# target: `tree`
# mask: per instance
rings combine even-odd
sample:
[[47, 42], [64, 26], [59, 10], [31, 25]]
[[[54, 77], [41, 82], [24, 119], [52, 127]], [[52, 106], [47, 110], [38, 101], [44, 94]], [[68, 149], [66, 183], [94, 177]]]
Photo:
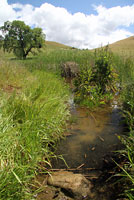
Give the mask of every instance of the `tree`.
[[1, 40], [1, 44], [0, 47], [2, 46], [4, 50], [5, 51], [9, 52], [13, 51], [14, 54], [18, 57], [22, 59], [26, 59], [27, 56], [30, 52], [33, 53], [32, 50], [35, 49], [39, 50], [42, 47], [45, 40], [45, 33], [44, 35], [41, 28], [35, 28], [31, 29], [30, 26], [26, 25], [23, 21], [16, 20], [12, 22], [10, 22], [8, 21], [4, 23], [4, 26], [1, 26], [0, 29], [1, 30], [3, 35], [1, 37], [0, 35]]

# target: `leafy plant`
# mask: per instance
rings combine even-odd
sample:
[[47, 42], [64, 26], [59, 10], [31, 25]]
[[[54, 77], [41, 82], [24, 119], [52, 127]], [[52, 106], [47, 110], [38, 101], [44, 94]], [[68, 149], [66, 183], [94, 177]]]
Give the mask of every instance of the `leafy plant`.
[[97, 85], [100, 89], [100, 92], [102, 92], [102, 94], [106, 93], [110, 91], [110, 92], [114, 92], [116, 91], [116, 87], [117, 79], [118, 76], [114, 68], [114, 64], [115, 66], [113, 59], [113, 55], [108, 48], [108, 46], [104, 47], [106, 48], [102, 48], [100, 49], [95, 51], [95, 64], [93, 69], [94, 71], [94, 80]]
[[82, 67], [81, 71], [79, 75], [75, 80], [74, 82], [76, 94], [75, 98], [76, 102], [78, 102], [90, 107], [95, 106], [99, 106], [97, 105], [103, 104], [112, 98], [112, 92], [113, 94], [117, 91], [116, 84], [118, 76], [115, 70], [114, 71], [114, 66], [112, 54], [108, 49], [108, 47], [106, 47], [95, 51], [95, 59], [94, 64], [91, 68], [90, 66]]

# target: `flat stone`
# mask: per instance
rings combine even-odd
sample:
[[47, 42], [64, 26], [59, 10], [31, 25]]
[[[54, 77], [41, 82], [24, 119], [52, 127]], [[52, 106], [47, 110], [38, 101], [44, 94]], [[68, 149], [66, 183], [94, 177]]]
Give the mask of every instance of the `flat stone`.
[[90, 200], [92, 195], [91, 194], [91, 190], [92, 186], [91, 182], [86, 179], [82, 174], [75, 174], [71, 172], [65, 171], [58, 171], [60, 172], [55, 172], [50, 176], [49, 176], [47, 181], [48, 185], [49, 185], [61, 188], [65, 190], [71, 195], [74, 197], [72, 198], [79, 200], [86, 199]]

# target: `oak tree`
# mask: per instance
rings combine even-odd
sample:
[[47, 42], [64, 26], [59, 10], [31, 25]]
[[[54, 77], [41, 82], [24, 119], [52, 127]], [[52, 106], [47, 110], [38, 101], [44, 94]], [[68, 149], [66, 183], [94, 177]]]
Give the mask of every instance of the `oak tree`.
[[9, 52], [11, 52], [12, 51], [17, 57], [22, 59], [26, 59], [27, 55], [31, 52], [32, 54], [32, 50], [35, 49], [39, 50], [42, 47], [45, 40], [45, 35], [42, 30], [41, 28], [31, 28], [22, 21], [16, 20], [15, 20], [12, 22], [8, 21], [4, 23], [4, 25], [0, 27], [1, 32], [2, 30], [2, 34], [0, 37], [1, 44], [0, 47], [3, 47], [3, 50]]

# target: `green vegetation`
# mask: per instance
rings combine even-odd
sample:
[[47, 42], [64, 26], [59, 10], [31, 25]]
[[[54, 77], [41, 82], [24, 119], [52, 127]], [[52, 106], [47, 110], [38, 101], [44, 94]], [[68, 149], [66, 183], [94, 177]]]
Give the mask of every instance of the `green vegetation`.
[[107, 46], [106, 48], [102, 48], [95, 51], [95, 55], [93, 67], [88, 65], [82, 67], [80, 75], [76, 78], [74, 82], [76, 94], [75, 101], [81, 103], [79, 104], [85, 105], [91, 108], [92, 107], [99, 106], [100, 104], [104, 104], [110, 100], [114, 95], [117, 89], [116, 87], [117, 79], [118, 76], [114, 68], [114, 64], [113, 57], [112, 53], [109, 50]]
[[65, 127], [69, 114], [66, 102], [68, 101], [68, 89], [60, 79], [54, 74], [38, 70], [33, 70], [31, 73], [26, 67], [20, 67], [18, 63], [6, 62], [1, 60], [0, 77], [0, 86], [1, 90], [0, 101], [0, 151], [0, 200], [34, 199], [30, 190], [30, 183], [36, 172], [39, 167], [39, 162], [50, 163], [50, 159], [53, 155], [52, 149], [60, 138]]
[[[51, 43], [47, 43], [48, 47], [44, 47], [40, 53], [33, 57], [30, 53], [26, 60], [19, 60], [14, 58], [14, 54], [1, 51], [0, 58], [0, 88], [1, 92], [0, 99], [1, 97], [0, 111], [1, 123], [0, 130], [1, 128], [0, 141], [0, 169], [1, 173], [0, 180], [0, 199], [3, 200], [8, 199], [13, 200], [30, 199], [34, 199], [34, 195], [36, 195], [37, 191], [32, 191], [33, 186], [31, 182], [37, 171], [41, 169], [45, 164], [51, 165], [50, 159], [54, 156], [54, 150], [58, 141], [62, 136], [63, 131], [66, 127], [66, 123], [69, 117], [69, 106], [68, 108], [69, 90], [59, 75], [60, 73], [59, 67], [62, 62], [71, 61], [76, 61], [80, 64], [84, 62], [91, 62], [92, 58], [92, 54], [88, 51], [83, 51], [76, 49], [61, 48], [57, 47], [53, 48]], [[48, 172], [43, 170], [43, 174]]]
[[[44, 69], [48, 71], [55, 71], [56, 73], [60, 72], [60, 68], [59, 66], [63, 63], [67, 61], [73, 61], [77, 63], [81, 66], [89, 64], [92, 62], [93, 62], [93, 58], [92, 53], [91, 53], [87, 50], [81, 51], [83, 50], [75, 49], [76, 50], [69, 49], [65, 49], [59, 48], [51, 49], [50, 47], [49, 51], [47, 48], [44, 48], [38, 57], [34, 57], [33, 59], [28, 59], [26, 63], [24, 60], [25, 66], [26, 64], [28, 68], [29, 67], [31, 66], [31, 70], [33, 68], [39, 69], [38, 68], [45, 70]], [[38, 61], [40, 63], [37, 65]], [[23, 62], [22, 60], [21, 64]]]
[[[62, 136], [63, 131], [66, 127], [66, 122], [69, 117], [68, 103], [69, 95], [69, 90], [59, 75], [61, 63], [68, 61], [74, 61], [79, 64], [81, 71], [80, 75], [74, 80], [76, 95], [76, 101], [89, 107], [97, 106], [105, 103], [112, 98], [117, 90], [117, 85], [120, 89], [120, 99], [122, 103], [124, 116], [129, 132], [121, 139], [126, 147], [121, 153], [125, 159], [124, 166], [120, 166], [122, 170], [122, 180], [126, 186], [124, 191], [127, 198], [131, 200], [134, 199], [134, 132], [134, 62], [131, 58], [121, 57], [114, 55], [106, 48], [96, 50], [95, 54], [87, 50], [74, 49], [57, 43], [50, 42], [46, 42], [46, 45], [39, 54], [33, 57], [31, 53], [29, 53], [26, 60], [22, 60], [14, 59], [14, 52], [4, 54], [1, 48], [0, 61], [0, 119], [0, 180], [0, 200], [8, 200], [35, 199], [34, 196], [38, 191], [32, 191], [33, 186], [31, 181], [41, 167], [40, 163], [52, 165], [50, 161], [54, 154], [54, 150], [57, 143]], [[21, 58], [23, 57], [20, 51]]]
[[119, 175], [123, 177], [122, 180], [121, 180], [125, 186], [125, 190], [124, 193], [126, 197], [130, 200], [133, 200], [134, 198], [134, 62], [132, 58], [123, 59], [119, 58], [118, 59], [118, 68], [120, 76], [120, 87], [122, 88], [121, 91], [120, 97], [122, 104], [122, 109], [124, 117], [124, 122], [127, 126], [127, 132], [125, 136], [121, 137], [121, 140], [122, 142], [125, 146], [124, 150], [120, 151], [120, 152], [124, 158], [124, 166], [120, 166], [122, 170], [122, 174]]
[[0, 46], [3, 47], [4, 51], [10, 52], [13, 51], [13, 52], [18, 58], [25, 59], [30, 52], [34, 54], [33, 49], [37, 49], [38, 50], [42, 47], [44, 42], [45, 36], [43, 33], [41, 28], [37, 28], [31, 29], [30, 26], [26, 25], [25, 24], [23, 21], [16, 20], [12, 22], [10, 22], [8, 21], [4, 23], [4, 26], [0, 27], [0, 29], [4, 35], [4, 37], [0, 36], [1, 45]]

